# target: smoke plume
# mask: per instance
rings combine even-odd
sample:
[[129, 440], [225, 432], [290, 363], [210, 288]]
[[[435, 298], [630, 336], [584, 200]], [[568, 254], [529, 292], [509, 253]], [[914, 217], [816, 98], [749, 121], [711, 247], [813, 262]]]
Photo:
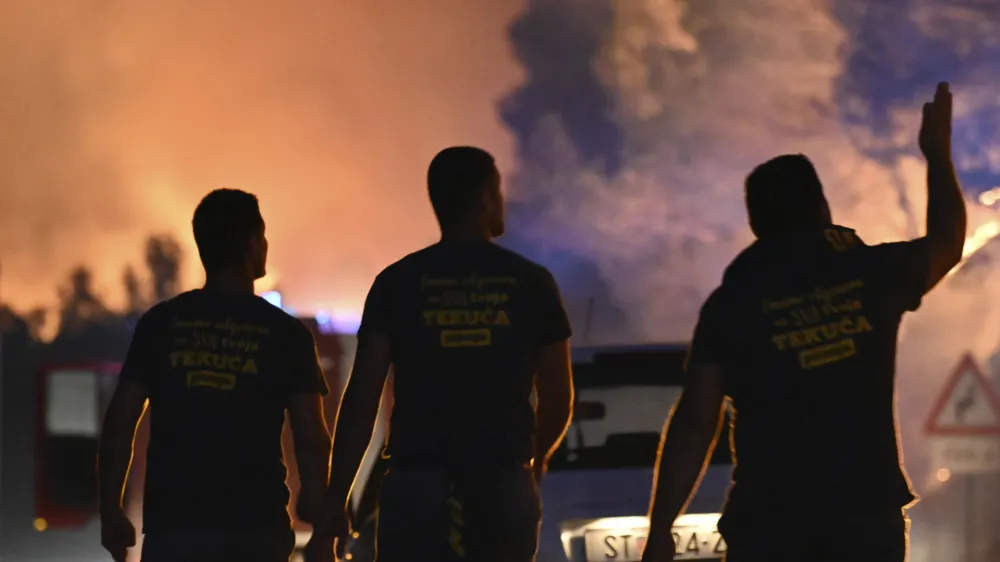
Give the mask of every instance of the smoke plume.
[[[751, 240], [743, 208], [742, 181], [753, 166], [780, 153], [806, 153], [817, 165], [837, 222], [854, 228], [870, 244], [918, 237], [923, 231], [926, 200], [925, 167], [916, 145], [920, 105], [931, 97], [936, 81], [949, 80], [955, 93], [955, 155], [969, 199], [971, 251], [999, 232], [996, 212], [975, 197], [1000, 181], [1000, 104], [996, 95], [998, 12], [985, 3], [913, 1], [831, 3], [811, 0], [640, 0], [614, 3], [614, 10], [574, 9], [576, 2], [535, 2], [527, 19], [545, 21], [553, 4], [560, 4], [578, 31], [589, 32], [599, 48], [583, 53], [590, 63], [573, 84], [561, 86], [565, 99], [506, 118], [518, 127], [522, 161], [514, 193], [542, 209], [525, 226], [533, 243], [554, 252], [571, 251], [594, 258], [616, 306], [627, 312], [629, 329], [595, 325], [599, 341], [687, 341], [703, 300], [719, 282], [726, 263]], [[921, 310], [907, 317], [899, 356], [898, 409], [909, 471], [919, 490], [933, 491], [927, 480], [936, 473], [922, 429], [931, 405], [963, 353], [970, 352], [997, 378], [1000, 337], [1000, 286], [995, 265], [999, 242], [993, 242], [927, 297]], [[566, 53], [567, 38], [557, 35], [519, 58], [531, 69], [551, 66], [544, 53]], [[566, 111], [575, 91], [588, 91], [596, 81], [609, 100], [607, 107], [591, 95], [591, 113], [583, 119]], [[599, 150], [580, 132], [609, 126], [617, 133]], [[529, 82], [512, 101], [523, 104], [533, 91]], [[540, 39], [514, 35], [524, 46]], [[530, 73], [537, 88], [545, 81]]]

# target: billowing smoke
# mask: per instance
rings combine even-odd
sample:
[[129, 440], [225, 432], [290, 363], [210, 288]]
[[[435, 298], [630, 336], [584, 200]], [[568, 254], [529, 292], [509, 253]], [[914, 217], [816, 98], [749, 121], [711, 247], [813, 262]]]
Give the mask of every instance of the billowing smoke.
[[[956, 93], [956, 156], [970, 200], [972, 247], [1000, 231], [994, 210], [975, 202], [975, 195], [1000, 183], [999, 9], [982, 0], [633, 0], [613, 2], [566, 0], [422, 0], [418, 2], [195, 2], [0, 2], [0, 265], [0, 297], [22, 308], [53, 302], [58, 282], [79, 262], [93, 267], [103, 295], [122, 302], [121, 272], [126, 262], [140, 262], [143, 235], [173, 231], [187, 247], [186, 284], [199, 280], [187, 221], [200, 195], [225, 184], [260, 194], [272, 244], [272, 270], [294, 308], [357, 310], [371, 279], [383, 265], [435, 238], [435, 225], [424, 195], [423, 178], [428, 159], [445, 144], [480, 144], [496, 153], [509, 180], [511, 227], [507, 243], [545, 262], [557, 272], [581, 342], [686, 340], [703, 299], [714, 288], [727, 261], [750, 241], [742, 204], [742, 179], [755, 164], [782, 152], [805, 152], [818, 166], [838, 222], [855, 228], [869, 244], [918, 236], [923, 228], [924, 168], [915, 143], [920, 105], [940, 79], [950, 80]], [[970, 351], [995, 373], [1000, 330], [998, 251], [994, 242], [928, 297], [922, 310], [907, 320], [899, 363], [899, 400], [908, 464], [919, 485], [933, 469], [918, 435], [932, 398], [962, 353]]]
[[[742, 179], [752, 166], [780, 152], [804, 152], [817, 163], [839, 222], [856, 228], [869, 243], [916, 236], [923, 224], [924, 170], [915, 142], [919, 106], [939, 79], [951, 79], [956, 93], [956, 152], [970, 194], [993, 187], [1000, 169], [996, 142], [1000, 111], [995, 91], [998, 16], [988, 3], [919, 0], [822, 2], [818, 0], [639, 0], [612, 3], [565, 0], [329, 3], [175, 2], [154, 4], [112, 1], [39, 7], [23, 2], [0, 2], [0, 83], [0, 194], [0, 296], [22, 308], [54, 301], [56, 286], [78, 262], [91, 266], [104, 296], [122, 302], [121, 273], [126, 262], [140, 262], [143, 235], [173, 231], [187, 248], [186, 283], [199, 280], [188, 224], [193, 205], [208, 189], [229, 184], [257, 192], [262, 199], [272, 245], [272, 270], [292, 307], [357, 310], [372, 277], [382, 266], [435, 237], [435, 227], [423, 189], [424, 168], [435, 151], [448, 144], [473, 143], [491, 148], [509, 174], [512, 231], [508, 243], [552, 265], [560, 278], [577, 327], [589, 342], [685, 340], [699, 308], [729, 259], [750, 240], [742, 205]], [[938, 288], [909, 324], [901, 365], [904, 427], [915, 427], [950, 364], [970, 347], [985, 360], [997, 345], [982, 327], [997, 324], [979, 305], [989, 283]], [[996, 220], [992, 210], [974, 205], [972, 229]]]
[[[510, 101], [506, 120], [519, 134], [522, 161], [514, 191], [521, 199], [524, 235], [544, 256], [585, 255], [597, 262], [592, 294], [604, 287], [611, 307], [626, 311], [624, 322], [593, 322], [588, 341], [682, 341], [688, 339], [702, 301], [718, 283], [725, 264], [750, 241], [742, 198], [742, 180], [753, 166], [779, 153], [805, 153], [817, 164], [838, 222], [856, 229], [869, 244], [920, 236], [926, 203], [925, 168], [916, 144], [920, 104], [931, 96], [937, 80], [951, 80], [956, 96], [955, 150], [970, 206], [970, 248], [996, 234], [997, 213], [976, 201], [977, 194], [996, 185], [1000, 171], [1000, 104], [995, 89], [998, 11], [983, 2], [840, 2], [769, 0], [638, 0], [607, 5], [537, 1], [513, 28], [513, 36], [531, 79]], [[921, 490], [933, 471], [920, 432], [935, 395], [962, 354], [972, 350], [985, 366], [1000, 343], [1000, 289], [987, 248], [968, 271], [949, 279], [927, 297], [923, 310], [907, 318], [899, 363], [899, 411], [910, 471]], [[562, 275], [578, 328], [590, 310], [586, 295], [571, 288], [578, 275], [574, 270]], [[546, 35], [541, 31], [557, 12], [567, 19], [570, 32]]]
[[122, 270], [128, 260], [141, 266], [144, 235], [172, 231], [186, 248], [185, 285], [192, 286], [200, 279], [189, 223], [195, 203], [208, 190], [223, 186], [243, 187], [260, 195], [271, 242], [271, 267], [291, 306], [305, 310], [346, 308], [356, 313], [374, 275], [391, 261], [434, 238], [437, 229], [425, 196], [424, 175], [431, 156], [446, 144], [471, 143], [489, 147], [506, 166], [512, 162], [511, 139], [497, 119], [496, 101], [522, 79], [522, 71], [511, 58], [504, 28], [522, 7], [518, 1], [323, 2], [307, 0], [275, 3], [231, 0], [151, 2], [106, 1], [44, 4], [0, 0], [0, 230], [1, 298], [21, 308], [54, 303], [57, 286], [77, 263], [93, 268], [100, 293], [114, 305], [123, 303]]
[[534, 222], [536, 237], [543, 245], [584, 248], [611, 278], [612, 297], [631, 314], [641, 336], [654, 342], [687, 338], [702, 298], [715, 286], [727, 261], [750, 241], [742, 199], [742, 179], [754, 165], [782, 152], [803, 152], [811, 157], [821, 172], [838, 222], [857, 228], [864, 239], [872, 243], [918, 235], [923, 222], [924, 172], [915, 141], [919, 102], [932, 92], [934, 76], [930, 74], [902, 100], [892, 105], [888, 126], [876, 130], [857, 114], [876, 119], [873, 103], [852, 76], [855, 42], [850, 29], [823, 2], [754, 0], [736, 3], [708, 1], [688, 2], [652, 0], [620, 3], [593, 32], [603, 39], [590, 64], [591, 72], [613, 99], [607, 115], [621, 135], [617, 156], [621, 163], [609, 173], [606, 158], [589, 156], [572, 129], [579, 127], [557, 109], [535, 120], [531, 134], [524, 139], [529, 163], [518, 178], [530, 197], [547, 205], [546, 221]]

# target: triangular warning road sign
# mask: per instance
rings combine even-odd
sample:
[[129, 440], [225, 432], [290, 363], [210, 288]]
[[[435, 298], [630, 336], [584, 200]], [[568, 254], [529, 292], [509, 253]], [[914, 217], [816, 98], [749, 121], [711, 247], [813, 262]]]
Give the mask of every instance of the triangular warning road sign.
[[946, 383], [928, 418], [925, 428], [925, 433], [930, 436], [959, 436], [1000, 435], [1000, 399], [991, 383], [983, 374], [971, 355], [966, 355]]

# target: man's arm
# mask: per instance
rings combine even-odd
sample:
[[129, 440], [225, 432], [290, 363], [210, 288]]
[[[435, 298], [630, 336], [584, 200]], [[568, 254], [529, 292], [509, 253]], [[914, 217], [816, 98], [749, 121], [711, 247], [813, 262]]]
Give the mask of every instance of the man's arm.
[[537, 331], [537, 353], [535, 360], [536, 424], [536, 446], [534, 471], [537, 479], [546, 471], [547, 464], [564, 437], [571, 421], [574, 398], [570, 348], [571, 327], [563, 305], [559, 288], [552, 274], [547, 269], [541, 269], [536, 280], [536, 297], [532, 307], [537, 315], [532, 324]]
[[299, 332], [293, 342], [291, 370], [288, 374], [289, 386], [285, 389], [288, 393], [287, 407], [292, 433], [300, 483], [300, 489], [296, 508], [298, 517], [308, 523], [313, 524], [321, 511], [323, 497], [328, 484], [331, 443], [325, 419], [322, 397], [328, 393], [325, 377], [320, 363], [313, 336], [304, 326], [298, 325]]
[[358, 342], [352, 371], [339, 407], [335, 423], [329, 484], [323, 504], [323, 514], [313, 531], [319, 536], [328, 536], [337, 532], [337, 524], [345, 514], [351, 490], [372, 437], [391, 361], [390, 341], [388, 336], [391, 310], [388, 303], [393, 294], [392, 287], [386, 286], [385, 272], [376, 278], [366, 300], [361, 325], [358, 331]]
[[294, 394], [289, 397], [288, 410], [300, 483], [297, 511], [298, 518], [310, 524], [314, 523], [322, 508], [324, 496], [329, 479], [331, 443], [324, 416], [322, 394]]
[[934, 101], [924, 106], [923, 121], [920, 136], [920, 146], [927, 160], [927, 182], [928, 196], [926, 220], [926, 239], [928, 258], [928, 271], [926, 291], [932, 288], [962, 259], [967, 226], [967, 214], [960, 184], [957, 178], [952, 159], [951, 144], [952, 100], [947, 84], [939, 84]]
[[136, 326], [117, 385], [105, 415], [100, 441], [98, 462], [100, 513], [109, 513], [123, 508], [122, 502], [133, 454], [133, 443], [137, 427], [145, 410], [152, 385], [161, 360], [159, 335], [157, 331], [154, 311], [150, 311], [140, 319]]
[[703, 473], [714, 445], [718, 439], [724, 418], [724, 393], [723, 374], [721, 365], [701, 364], [689, 366], [688, 373], [689, 381], [665, 426], [657, 465], [653, 497], [650, 510], [650, 537], [670, 533], [674, 522], [684, 510]]
[[376, 422], [382, 395], [391, 361], [388, 338], [380, 334], [359, 332], [359, 339], [353, 369], [340, 404], [335, 423], [329, 486], [324, 503], [324, 510], [333, 510], [324, 521], [344, 513], [353, 484], [371, 440]]
[[133, 443], [137, 427], [145, 410], [149, 394], [148, 388], [142, 383], [127, 379], [120, 378], [105, 415], [101, 436], [98, 463], [100, 509], [101, 513], [123, 509], [122, 503], [126, 484], [133, 456]]
[[549, 461], [563, 439], [571, 421], [574, 396], [569, 340], [565, 339], [543, 347], [538, 356], [536, 365], [535, 386], [537, 402], [537, 426], [535, 463], [537, 475], [543, 474]]
[[723, 404], [725, 399], [724, 368], [727, 356], [727, 347], [723, 319], [732, 314], [723, 302], [723, 293], [721, 288], [714, 291], [702, 307], [693, 338], [687, 364], [686, 383], [680, 399], [666, 422], [658, 456], [655, 481], [650, 510], [650, 541], [659, 541], [658, 537], [669, 536], [674, 521], [681, 514], [700, 479], [719, 434], [724, 416]]

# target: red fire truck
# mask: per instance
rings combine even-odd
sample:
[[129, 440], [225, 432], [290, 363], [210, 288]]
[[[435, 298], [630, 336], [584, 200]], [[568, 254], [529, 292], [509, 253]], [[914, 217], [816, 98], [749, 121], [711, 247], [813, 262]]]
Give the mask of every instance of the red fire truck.
[[[20, 422], [34, 424], [34, 455], [4, 455], [4, 490], [31, 488], [32, 494], [6, 494], [2, 512], [0, 558], [5, 562], [92, 562], [106, 562], [107, 556], [100, 547], [97, 511], [97, 485], [96, 462], [101, 419], [116, 384], [120, 362], [99, 362], [44, 365], [38, 372], [35, 383], [33, 420], [25, 419]], [[328, 424], [332, 423], [353, 357], [354, 337], [328, 333], [314, 320], [304, 320], [315, 332], [318, 350], [330, 388], [325, 404]], [[126, 495], [128, 510], [137, 527], [141, 529], [141, 493], [145, 470], [145, 455], [148, 438], [148, 423], [144, 417], [137, 432], [133, 467]], [[289, 428], [286, 422], [284, 445], [293, 505], [298, 488], [298, 477]], [[309, 525], [294, 521], [299, 547], [308, 539]], [[374, 447], [365, 463], [368, 469], [377, 455]], [[129, 560], [138, 561], [139, 548], [134, 548]]]

